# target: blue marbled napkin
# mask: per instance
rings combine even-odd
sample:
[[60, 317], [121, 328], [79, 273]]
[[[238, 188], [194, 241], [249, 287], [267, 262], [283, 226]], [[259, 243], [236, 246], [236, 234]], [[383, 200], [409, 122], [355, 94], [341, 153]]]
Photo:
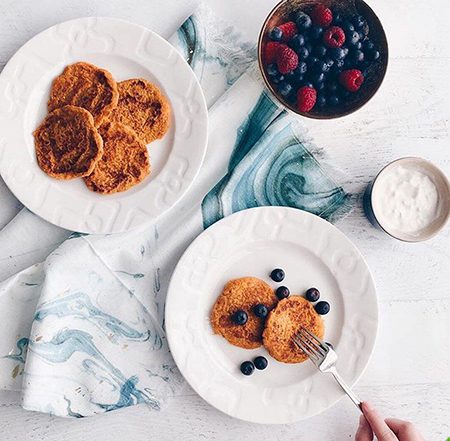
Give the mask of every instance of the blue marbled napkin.
[[210, 131], [207, 157], [198, 178], [184, 199], [154, 224], [126, 234], [103, 236], [88, 236], [75, 233], [41, 263], [37, 263], [0, 284], [0, 318], [2, 337], [0, 341], [0, 384], [2, 388], [22, 390], [24, 408], [69, 417], [81, 417], [142, 403], [159, 410], [167, 399], [175, 393], [182, 380], [169, 352], [164, 330], [164, 303], [170, 276], [180, 256], [192, 240], [205, 228], [227, 215], [251, 207], [266, 205], [289, 206], [309, 211], [332, 221], [347, 213], [351, 205], [351, 196], [324, 168], [311, 153], [312, 148], [298, 119], [279, 107], [266, 92], [254, 68], [255, 46], [247, 42], [233, 29], [216, 20], [206, 8], [202, 8], [188, 19], [171, 40], [185, 55], [201, 82], [210, 108]]

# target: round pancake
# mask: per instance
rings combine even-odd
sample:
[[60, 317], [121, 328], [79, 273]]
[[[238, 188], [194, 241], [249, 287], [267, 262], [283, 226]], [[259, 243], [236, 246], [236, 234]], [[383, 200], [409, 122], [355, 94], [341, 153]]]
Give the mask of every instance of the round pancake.
[[54, 178], [66, 180], [89, 175], [93, 170], [103, 153], [103, 141], [95, 127], [93, 117], [87, 110], [73, 106], [65, 106], [49, 113], [39, 127], [34, 131], [35, 149], [38, 164], [43, 171]]
[[80, 62], [67, 66], [62, 73], [53, 82], [48, 103], [49, 112], [65, 105], [72, 105], [84, 108], [92, 114], [97, 127], [110, 115], [112, 110], [117, 106], [119, 93], [118, 95], [117, 83], [109, 72], [105, 70], [88, 63], [83, 62]]
[[[250, 277], [245, 277], [238, 279], [229, 281], [225, 286], [223, 291], [216, 301], [213, 307], [210, 318], [214, 333], [222, 335], [226, 339], [232, 344], [243, 348], [250, 349], [261, 346], [265, 319], [256, 317], [252, 309], [257, 304], [263, 304], [270, 310], [276, 306], [277, 298], [272, 288], [266, 283], [258, 278]], [[248, 322], [244, 325], [237, 325], [232, 322], [231, 315], [238, 310], [244, 310], [248, 316]]]
[[168, 101], [161, 92], [155, 85], [144, 79], [131, 79], [118, 83], [119, 97], [119, 102], [111, 117], [113, 121], [119, 122], [132, 128], [146, 145], [147, 144], [163, 137], [169, 129], [170, 121], [170, 107]]
[[263, 335], [263, 342], [270, 355], [278, 361], [286, 363], [299, 363], [305, 361], [308, 357], [292, 342], [291, 338], [299, 329], [302, 326], [320, 338], [323, 338], [324, 332], [324, 324], [322, 319], [316, 312], [313, 305], [301, 296], [294, 295], [280, 301], [276, 307], [270, 312]]
[[100, 193], [108, 194], [125, 191], [137, 184], [150, 174], [150, 164], [149, 155], [145, 144], [141, 141], [133, 130], [126, 126], [116, 123], [106, 123], [99, 128], [99, 132], [104, 142], [104, 151], [101, 158], [90, 175], [84, 178], [86, 184], [90, 190]]

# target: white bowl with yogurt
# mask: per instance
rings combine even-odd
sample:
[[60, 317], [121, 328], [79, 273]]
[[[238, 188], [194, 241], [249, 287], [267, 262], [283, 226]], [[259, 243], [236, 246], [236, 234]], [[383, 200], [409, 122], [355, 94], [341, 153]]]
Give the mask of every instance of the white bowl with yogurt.
[[391, 236], [402, 241], [415, 242], [426, 240], [438, 233], [444, 226], [450, 216], [450, 186], [449, 181], [443, 172], [433, 164], [421, 158], [407, 157], [396, 160], [383, 168], [367, 189], [365, 197], [365, 208], [369, 218], [373, 224], [379, 227]]

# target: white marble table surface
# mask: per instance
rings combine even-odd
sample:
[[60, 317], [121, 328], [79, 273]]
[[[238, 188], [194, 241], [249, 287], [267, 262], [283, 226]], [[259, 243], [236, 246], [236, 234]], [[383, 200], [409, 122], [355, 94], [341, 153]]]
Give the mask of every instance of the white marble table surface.
[[[373, 228], [365, 219], [360, 200], [354, 212], [338, 225], [358, 247], [367, 260], [376, 281], [380, 304], [380, 329], [375, 351], [368, 368], [355, 389], [360, 396], [373, 402], [384, 414], [414, 420], [429, 441], [445, 441], [450, 435], [450, 239], [450, 227], [446, 228], [438, 237], [422, 244], [403, 244], [387, 237]], [[377, 96], [364, 108], [354, 115], [335, 121], [304, 121], [310, 133], [336, 166], [353, 178], [352, 190], [361, 194], [367, 183], [384, 164], [397, 157], [415, 155], [430, 159], [450, 175], [450, 46], [448, 42], [450, 11], [447, 0], [372, 0], [371, 4], [384, 23], [389, 40], [391, 55], [387, 78]], [[80, 441], [85, 439], [114, 441], [123, 439], [168, 441], [205, 439], [218, 441], [246, 439], [328, 441], [353, 439], [358, 415], [350, 400], [344, 399], [326, 412], [309, 420], [286, 426], [261, 426], [236, 420], [217, 412], [186, 386], [166, 411], [158, 414], [140, 406], [81, 420], [69, 420], [25, 411], [20, 408], [18, 394], [4, 391], [0, 396], [0, 440]], [[32, 35], [59, 21], [86, 15], [113, 15], [145, 24], [145, 14], [155, 13], [151, 3], [158, 0], [58, 0], [0, 0], [0, 67]], [[251, 38], [256, 38], [260, 24], [276, 0], [209, 0], [212, 7], [220, 14], [232, 19]]]

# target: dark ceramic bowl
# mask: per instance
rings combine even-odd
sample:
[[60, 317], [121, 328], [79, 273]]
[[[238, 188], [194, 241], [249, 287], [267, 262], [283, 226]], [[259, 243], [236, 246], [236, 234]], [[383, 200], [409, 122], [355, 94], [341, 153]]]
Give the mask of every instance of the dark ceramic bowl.
[[[341, 117], [353, 113], [367, 103], [376, 93], [384, 79], [388, 63], [388, 47], [386, 35], [380, 21], [372, 9], [363, 0], [345, 1], [346, 7], [342, 6], [343, 0], [281, 0], [270, 13], [263, 24], [258, 41], [258, 59], [261, 72], [267, 87], [281, 104], [297, 114], [314, 119], [331, 119]], [[380, 53], [380, 58], [371, 65], [369, 74], [358, 92], [352, 94], [350, 99], [334, 107], [328, 106], [321, 109], [314, 108], [309, 112], [300, 112], [293, 103], [286, 100], [279, 94], [274, 85], [270, 83], [262, 58], [262, 48], [269, 40], [268, 33], [273, 27], [288, 21], [292, 20], [292, 16], [295, 11], [306, 10], [317, 3], [321, 3], [349, 15], [360, 14], [365, 18], [369, 26], [369, 39], [373, 41]]]

